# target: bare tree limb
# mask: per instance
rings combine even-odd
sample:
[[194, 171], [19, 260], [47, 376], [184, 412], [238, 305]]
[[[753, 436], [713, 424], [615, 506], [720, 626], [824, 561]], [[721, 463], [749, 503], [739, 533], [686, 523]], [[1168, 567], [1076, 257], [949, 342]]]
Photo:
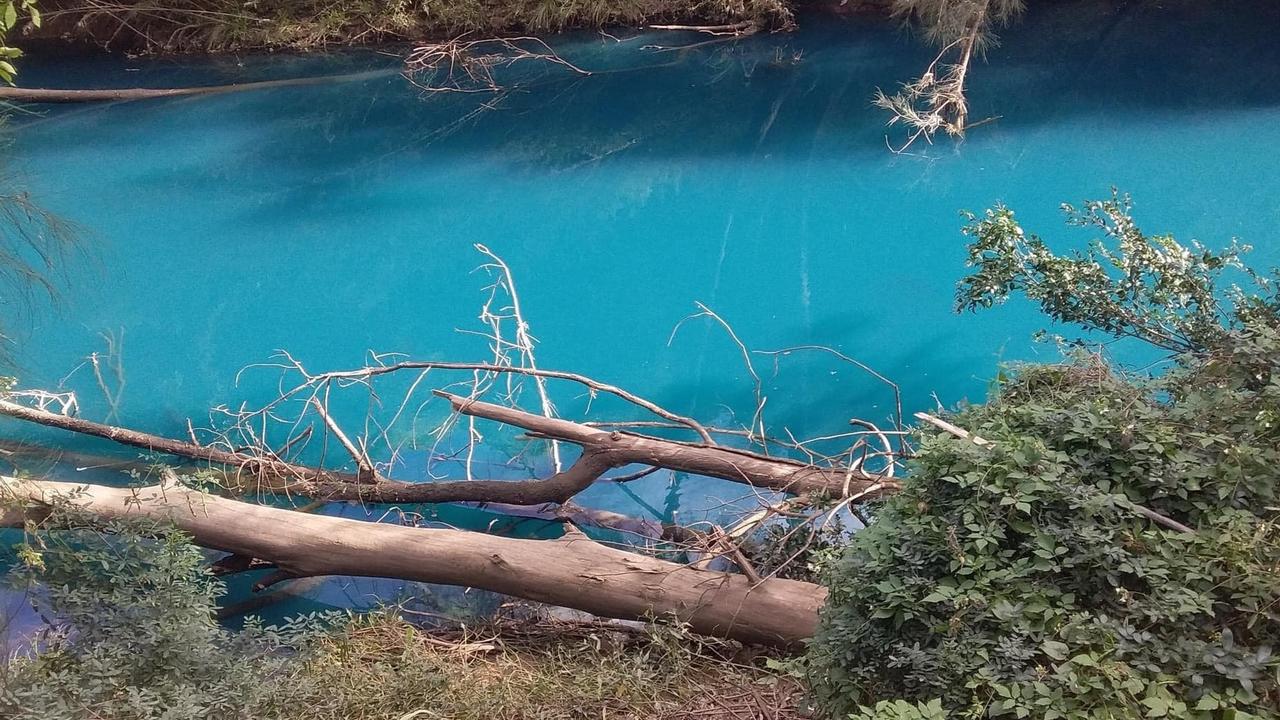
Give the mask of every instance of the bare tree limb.
[[763, 456], [748, 451], [720, 446], [697, 445], [618, 431], [610, 432], [561, 419], [551, 419], [516, 409], [475, 400], [437, 390], [434, 394], [448, 400], [459, 413], [476, 416], [523, 428], [535, 437], [556, 438], [597, 450], [615, 467], [636, 463], [659, 466], [672, 470], [713, 477], [792, 494], [823, 493], [838, 497], [848, 492], [858, 492], [880, 483], [880, 492], [891, 492], [898, 488], [898, 482], [858, 470], [840, 467], [826, 468], [782, 458]]
[[79, 89], [41, 89], [0, 86], [0, 101], [39, 103], [77, 103], [133, 100], [216, 94], [338, 82], [356, 82], [399, 74], [397, 70], [376, 70], [337, 76], [298, 78], [214, 86], [174, 88]]

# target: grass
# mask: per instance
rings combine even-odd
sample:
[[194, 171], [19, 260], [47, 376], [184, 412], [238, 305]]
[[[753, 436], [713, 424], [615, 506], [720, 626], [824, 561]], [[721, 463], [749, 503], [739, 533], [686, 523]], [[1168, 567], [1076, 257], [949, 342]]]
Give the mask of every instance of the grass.
[[543, 619], [505, 622], [449, 631], [425, 631], [390, 614], [371, 615], [318, 640], [307, 662], [300, 664], [290, 685], [308, 690], [296, 700], [297, 718], [368, 720], [447, 718], [454, 720], [567, 720], [609, 718], [705, 719], [732, 718], [801, 718], [799, 686], [790, 678], [759, 667], [757, 662], [736, 656], [737, 645], [697, 639], [678, 629], [657, 624], [634, 632], [600, 624], [581, 624]]

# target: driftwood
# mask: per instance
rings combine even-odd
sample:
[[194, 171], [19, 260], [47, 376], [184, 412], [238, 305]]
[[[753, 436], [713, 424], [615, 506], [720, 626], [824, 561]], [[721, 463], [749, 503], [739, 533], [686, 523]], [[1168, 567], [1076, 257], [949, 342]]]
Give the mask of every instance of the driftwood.
[[73, 89], [43, 89], [0, 86], [0, 101], [36, 103], [77, 103], [123, 101], [216, 94], [343, 82], [355, 82], [401, 74], [399, 69], [383, 69], [342, 75], [286, 79], [221, 85], [172, 88]]
[[[698, 632], [747, 642], [785, 646], [796, 645], [812, 635], [826, 591], [815, 584], [774, 578], [755, 583], [743, 575], [697, 569], [607, 547], [572, 529], [558, 540], [520, 540], [457, 530], [413, 528], [306, 514], [212, 496], [177, 485], [123, 488], [0, 477], [5, 494], [27, 502], [28, 513], [38, 516], [59, 496], [102, 518], [145, 517], [172, 521], [200, 545], [271, 563], [281, 570], [274, 580], [327, 575], [382, 577], [480, 588], [613, 618], [640, 619], [673, 615]], [[21, 520], [12, 511], [3, 518], [11, 524]]]

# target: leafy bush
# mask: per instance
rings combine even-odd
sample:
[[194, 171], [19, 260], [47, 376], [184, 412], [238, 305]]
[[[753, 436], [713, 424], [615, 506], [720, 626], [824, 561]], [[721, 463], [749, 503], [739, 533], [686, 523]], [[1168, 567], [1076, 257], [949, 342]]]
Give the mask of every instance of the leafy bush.
[[252, 624], [235, 634], [219, 626], [213, 618], [222, 585], [207, 572], [205, 554], [175, 530], [142, 521], [102, 521], [60, 505], [41, 527], [28, 526], [28, 543], [18, 548], [22, 564], [12, 574], [33, 589], [43, 615], [57, 619], [37, 655], [12, 659], [0, 680], [0, 716], [22, 720], [54, 720], [99, 717], [121, 720], [208, 718], [213, 720], [271, 716], [283, 695], [280, 681], [293, 653], [314, 632], [315, 618], [304, 619], [279, 628], [264, 629]]
[[[1007, 208], [996, 208], [970, 224], [972, 275], [959, 288], [960, 309], [988, 306], [1022, 291], [1053, 318], [1117, 335], [1141, 338], [1178, 352], [1169, 370], [1155, 378], [1132, 377], [1081, 350], [1059, 365], [1018, 367], [1002, 380], [987, 404], [960, 409], [951, 420], [982, 441], [926, 431], [904, 492], [886, 502], [872, 527], [859, 533], [829, 575], [830, 597], [808, 659], [808, 675], [823, 706], [838, 715], [861, 711], [860, 718], [916, 717], [895, 701], [939, 701], [953, 717], [1113, 718], [1272, 718], [1280, 707], [1280, 660], [1272, 652], [1280, 636], [1280, 530], [1277, 526], [1277, 481], [1280, 477], [1280, 302], [1268, 283], [1241, 270], [1236, 247], [1222, 254], [1143, 235], [1130, 217], [1127, 199], [1116, 197], [1070, 213], [1073, 221], [1102, 231], [1109, 242], [1069, 256], [1054, 255], [1039, 239], [1027, 236]], [[1253, 294], [1220, 285], [1227, 271], [1253, 282]], [[1175, 520], [1195, 530], [1185, 534], [1151, 518]]]

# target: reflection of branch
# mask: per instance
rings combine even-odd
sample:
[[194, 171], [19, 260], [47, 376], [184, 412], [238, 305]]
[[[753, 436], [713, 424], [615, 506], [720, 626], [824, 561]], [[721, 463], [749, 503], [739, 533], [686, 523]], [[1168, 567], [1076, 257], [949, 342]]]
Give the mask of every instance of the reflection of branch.
[[904, 437], [901, 393], [898, 385], [869, 366], [829, 346], [808, 344], [788, 347], [778, 350], [753, 351], [759, 354], [768, 355], [775, 357], [775, 373], [779, 358], [800, 351], [817, 351], [829, 354], [844, 362], [854, 365], [890, 387], [893, 393], [895, 402], [895, 415], [894, 419], [896, 432], [900, 439]]
[[767, 399], [763, 391], [763, 382], [755, 369], [751, 360], [751, 352], [739, 337], [728, 322], [701, 302], [696, 302], [699, 312], [684, 318], [674, 327], [668, 341], [669, 347], [684, 322], [701, 317], [708, 317], [721, 326], [738, 349], [743, 359], [744, 364], [753, 381], [755, 402], [755, 407], [748, 439], [761, 444], [767, 452], [767, 434], [763, 414]]
[[[122, 394], [125, 384], [125, 379], [122, 360], [122, 349], [124, 332], [122, 328], [119, 337], [110, 331], [100, 334], [108, 347], [104, 355], [97, 352], [91, 353], [88, 359], [99, 388], [108, 404], [107, 421], [117, 418]], [[115, 387], [114, 392], [109, 386], [103, 374], [101, 365], [105, 363], [110, 368], [115, 380]]]

